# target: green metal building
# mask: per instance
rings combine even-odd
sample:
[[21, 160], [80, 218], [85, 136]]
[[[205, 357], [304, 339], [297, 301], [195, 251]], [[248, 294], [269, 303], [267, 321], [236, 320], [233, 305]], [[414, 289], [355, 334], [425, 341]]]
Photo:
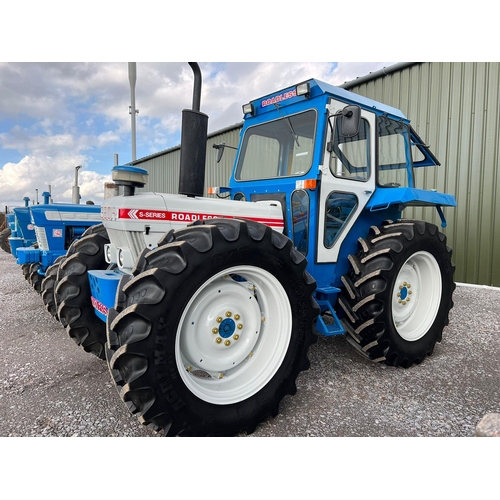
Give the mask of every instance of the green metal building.
[[[500, 286], [500, 179], [499, 173], [500, 133], [500, 62], [467, 63], [453, 62], [423, 62], [419, 63], [399, 63], [341, 85], [345, 89], [401, 109], [410, 120], [415, 129], [441, 162], [441, 166], [421, 169], [416, 172], [417, 187], [432, 189], [452, 194], [456, 197], [458, 207], [444, 209], [448, 225], [444, 231], [453, 250], [453, 260], [456, 266], [455, 281], [475, 284]], [[133, 163], [147, 169], [150, 174], [147, 190], [174, 193], [178, 191], [180, 146], [138, 160]], [[232, 146], [237, 146], [241, 129], [241, 122], [209, 135], [207, 146], [207, 162], [205, 186], [223, 186], [227, 182], [235, 155], [235, 150], [226, 149], [221, 163], [215, 163], [216, 152], [212, 144], [223, 142]], [[439, 225], [440, 220], [435, 210], [428, 208], [405, 209], [404, 217], [423, 219]]]

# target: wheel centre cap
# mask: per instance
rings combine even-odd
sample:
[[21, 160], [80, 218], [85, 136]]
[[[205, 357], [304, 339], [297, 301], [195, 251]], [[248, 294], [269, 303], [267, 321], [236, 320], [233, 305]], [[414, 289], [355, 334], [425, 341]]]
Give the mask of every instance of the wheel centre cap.
[[408, 289], [405, 285], [400, 291], [400, 296], [401, 300], [405, 300], [408, 294]]
[[234, 320], [230, 318], [226, 318], [220, 323], [219, 328], [219, 335], [223, 338], [228, 338], [232, 336], [235, 330], [235, 324]]

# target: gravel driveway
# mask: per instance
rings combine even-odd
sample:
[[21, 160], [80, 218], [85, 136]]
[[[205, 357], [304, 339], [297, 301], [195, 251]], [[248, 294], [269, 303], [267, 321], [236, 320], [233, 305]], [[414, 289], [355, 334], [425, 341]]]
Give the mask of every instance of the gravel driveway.
[[[437, 345], [434, 354], [420, 365], [406, 370], [373, 364], [359, 356], [342, 337], [322, 338], [310, 350], [311, 369], [299, 375], [297, 395], [283, 399], [278, 417], [263, 422], [251, 436], [474, 436], [476, 424], [488, 412], [500, 413], [500, 289], [458, 286], [455, 292], [450, 324], [445, 330], [442, 343]], [[113, 385], [105, 362], [83, 351], [69, 338], [62, 327], [45, 309], [41, 298], [24, 279], [12, 256], [0, 251], [0, 349], [2, 360], [0, 368], [0, 436], [122, 436], [157, 437], [156, 433], [140, 424], [128, 411]]]

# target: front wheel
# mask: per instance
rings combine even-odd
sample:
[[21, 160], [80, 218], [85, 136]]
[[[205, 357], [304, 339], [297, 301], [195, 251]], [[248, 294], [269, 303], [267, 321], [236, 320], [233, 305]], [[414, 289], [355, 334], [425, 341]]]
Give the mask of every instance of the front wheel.
[[101, 359], [105, 359], [106, 325], [96, 315], [92, 306], [90, 285], [87, 270], [105, 270], [108, 265], [105, 260], [104, 251], [104, 245], [109, 242], [107, 231], [101, 223], [87, 229], [82, 238], [71, 245], [64, 259], [59, 266], [56, 285], [54, 294], [57, 305], [57, 313], [62, 324], [71, 338], [87, 352], [94, 354]]
[[41, 283], [41, 296], [47, 310], [56, 320], [60, 320], [57, 313], [57, 303], [54, 291], [57, 285], [58, 280], [57, 279], [59, 267], [65, 256], [60, 256], [55, 260], [53, 265], [49, 266]]
[[169, 235], [156, 249], [145, 254], [137, 276], [121, 279], [117, 305], [108, 314], [108, 364], [122, 398], [141, 422], [165, 431], [166, 435], [233, 435], [240, 431], [251, 432], [268, 415], [276, 416], [281, 398], [296, 391], [295, 381], [299, 373], [309, 367], [307, 352], [313, 340], [312, 323], [320, 310], [312, 298], [315, 282], [305, 270], [306, 261], [286, 237], [263, 225], [235, 220], [213, 220], [204, 224], [193, 225]]
[[28, 281], [38, 294], [41, 294], [41, 285], [43, 278], [38, 272], [39, 268], [41, 267], [39, 263], [34, 263], [29, 265], [28, 277], [27, 279]]
[[428, 355], [432, 354], [436, 343], [441, 341], [443, 329], [448, 323], [449, 312], [453, 306], [452, 296], [455, 285], [453, 280], [454, 266], [451, 260], [451, 250], [446, 244], [446, 238], [435, 225], [422, 221], [402, 220], [395, 223], [389, 222], [378, 228], [373, 226], [368, 237], [360, 240], [357, 254], [349, 256], [351, 271], [342, 278], [345, 288], [339, 302], [346, 316], [342, 320], [347, 332], [347, 338], [357, 350], [372, 360], [394, 366], [408, 367], [419, 363]]

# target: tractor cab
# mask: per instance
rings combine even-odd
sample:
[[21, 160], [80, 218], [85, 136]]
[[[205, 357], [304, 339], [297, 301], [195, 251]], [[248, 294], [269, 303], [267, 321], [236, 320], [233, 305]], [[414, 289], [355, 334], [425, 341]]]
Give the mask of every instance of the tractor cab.
[[[444, 223], [441, 206], [455, 206], [455, 199], [449, 195], [416, 189], [414, 168], [439, 165], [438, 160], [415, 132], [402, 112], [389, 106], [316, 80], [309, 80], [303, 83], [255, 100], [243, 106], [245, 119], [234, 167], [228, 187], [220, 189], [229, 193], [232, 199], [249, 201], [278, 200], [283, 208], [284, 231], [298, 249], [309, 260], [308, 269], [317, 279], [319, 287], [340, 286], [340, 278], [347, 270], [347, 255], [356, 250], [357, 235], [366, 233], [369, 227], [386, 219], [388, 214], [397, 220], [405, 207], [414, 204], [436, 206]], [[339, 270], [331, 264], [341, 263]]]

